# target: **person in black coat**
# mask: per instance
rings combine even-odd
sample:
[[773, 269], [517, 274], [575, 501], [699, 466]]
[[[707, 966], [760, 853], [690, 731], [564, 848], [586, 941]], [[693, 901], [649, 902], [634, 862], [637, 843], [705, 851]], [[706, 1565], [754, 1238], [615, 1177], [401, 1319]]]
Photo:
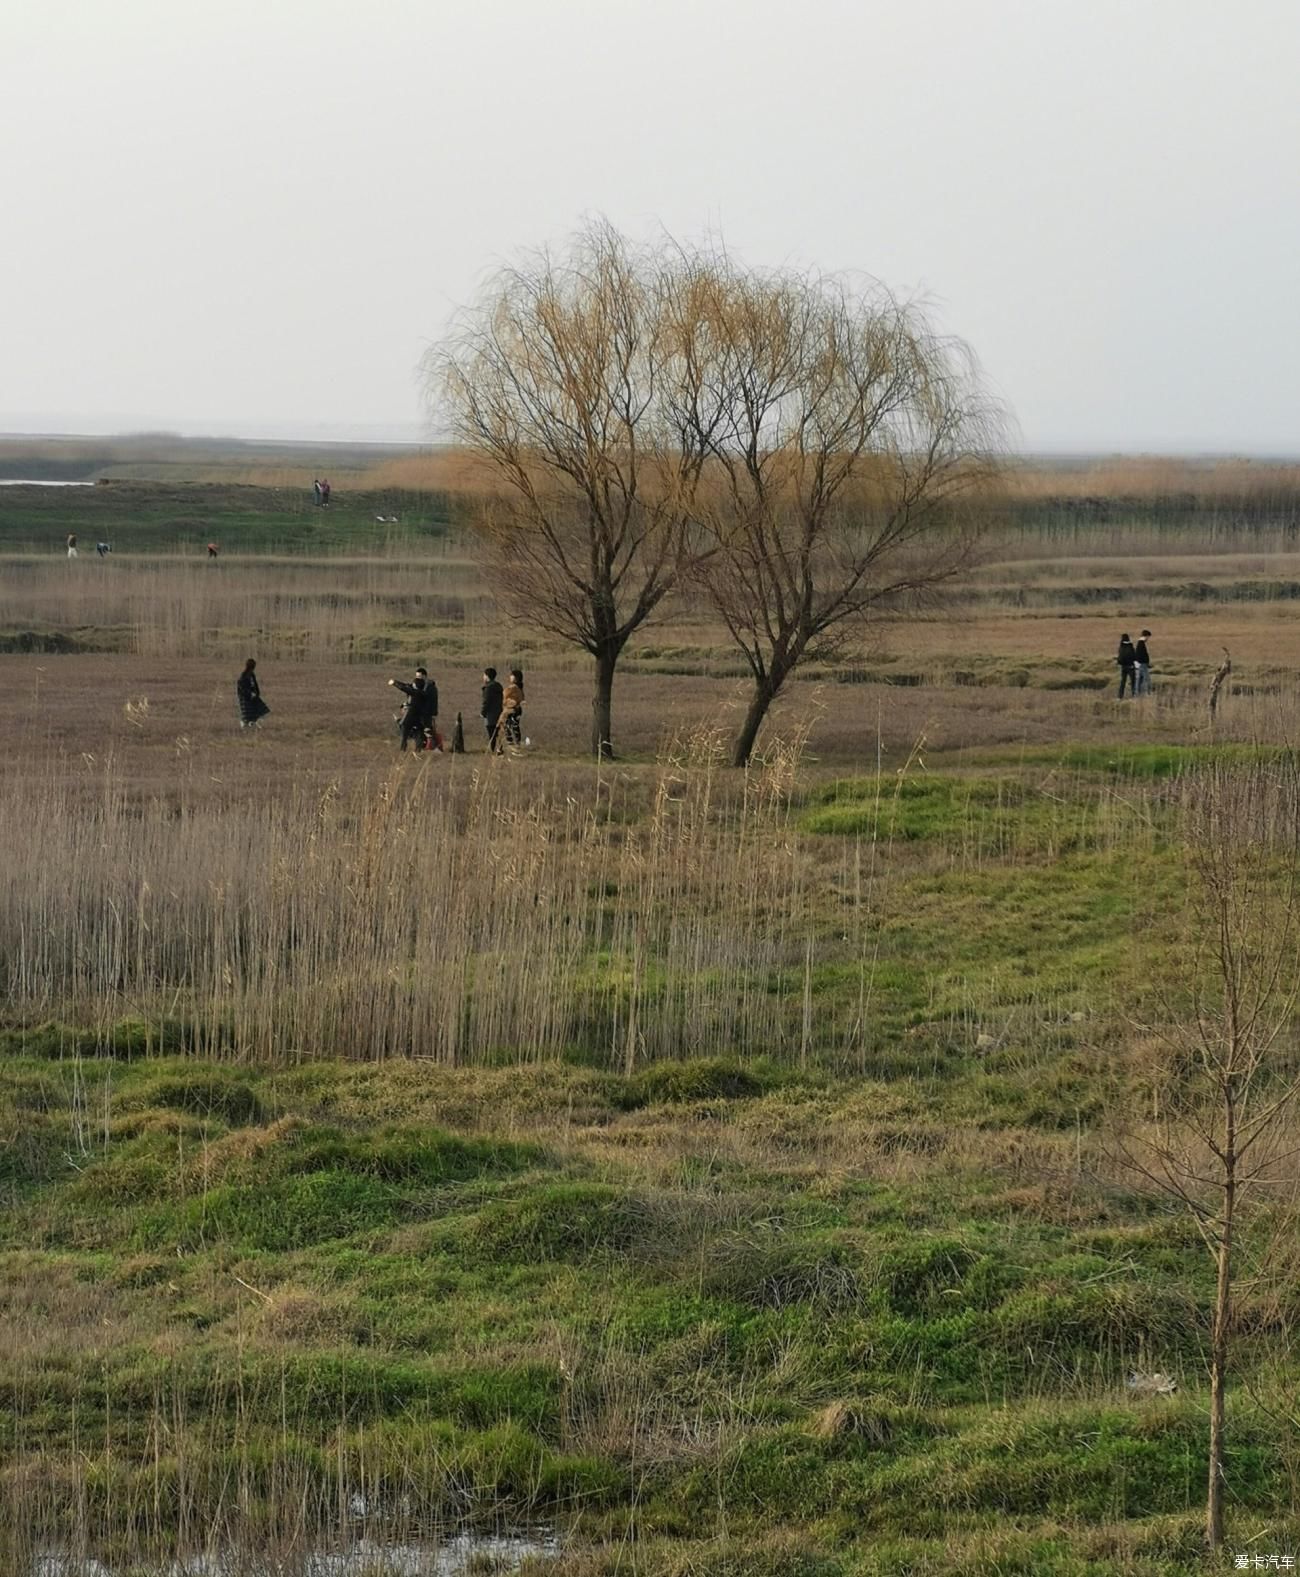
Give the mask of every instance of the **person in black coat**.
[[1126, 684], [1131, 698], [1135, 693], [1136, 677], [1136, 650], [1127, 632], [1121, 635], [1116, 661], [1120, 669], [1119, 698], [1124, 699]]
[[254, 727], [269, 711], [269, 707], [262, 699], [255, 671], [256, 665], [254, 658], [248, 658], [237, 680], [236, 686], [241, 728]]
[[490, 750], [495, 753], [501, 751], [500, 722], [504, 704], [502, 686], [497, 678], [497, 671], [493, 666], [484, 669], [480, 712], [483, 719]]
[[438, 697], [436, 682], [425, 673], [424, 703], [421, 724], [425, 748], [432, 750], [441, 748], [437, 735]]
[[[389, 679], [388, 685], [400, 691], [408, 698], [399, 719], [400, 750], [405, 751], [409, 742], [413, 741], [416, 751], [421, 748], [428, 715], [427, 670], [418, 666], [412, 683]], [[436, 699], [434, 705], [436, 715]]]

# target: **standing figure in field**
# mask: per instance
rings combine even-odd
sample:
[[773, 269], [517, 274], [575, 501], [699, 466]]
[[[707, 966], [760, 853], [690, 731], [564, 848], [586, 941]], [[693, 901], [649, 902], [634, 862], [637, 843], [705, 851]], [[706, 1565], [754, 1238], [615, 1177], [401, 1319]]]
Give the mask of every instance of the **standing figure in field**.
[[236, 684], [241, 728], [255, 727], [263, 716], [269, 712], [269, 707], [262, 699], [255, 671], [256, 667], [255, 659], [248, 658]]
[[1140, 632], [1140, 637], [1135, 647], [1136, 695], [1140, 697], [1151, 693], [1150, 669], [1151, 663], [1147, 641], [1151, 634], [1150, 630], [1145, 629]]
[[388, 685], [401, 691], [407, 698], [405, 705], [398, 719], [400, 748], [404, 752], [410, 742], [417, 751], [422, 747], [427, 714], [427, 669], [417, 666], [412, 683], [389, 679]]
[[77, 548], [77, 538], [75, 533], [70, 533], [67, 538], [67, 558], [74, 559], [78, 557]]
[[500, 730], [504, 701], [503, 688], [497, 678], [497, 670], [490, 666], [484, 669], [480, 713], [483, 720], [490, 752], [497, 753], [501, 750]]
[[430, 750], [443, 750], [443, 740], [437, 729], [438, 707], [438, 693], [436, 682], [425, 673], [424, 706], [422, 719], [423, 739], [423, 747]]
[[1120, 670], [1120, 678], [1118, 695], [1120, 699], [1124, 698], [1127, 684], [1129, 696], [1135, 695], [1136, 673], [1136, 651], [1128, 633], [1123, 633], [1120, 639], [1116, 660]]
[[321, 496], [320, 502], [323, 506], [328, 507], [331, 500], [331, 485], [328, 479], [322, 479], [320, 484]]
[[322, 485], [320, 479], [313, 479], [313, 501], [315, 506], [320, 506], [322, 502]]
[[503, 691], [503, 729], [506, 743], [517, 746], [522, 743], [522, 720], [525, 696], [522, 670], [516, 668], [509, 671], [509, 680]]

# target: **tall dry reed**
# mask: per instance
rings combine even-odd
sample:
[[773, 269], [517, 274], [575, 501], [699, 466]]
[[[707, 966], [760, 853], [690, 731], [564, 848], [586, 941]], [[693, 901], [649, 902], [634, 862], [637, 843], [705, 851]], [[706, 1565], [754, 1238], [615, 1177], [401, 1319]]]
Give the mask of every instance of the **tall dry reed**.
[[92, 797], [54, 778], [36, 799], [12, 785], [0, 792], [9, 879], [0, 898], [0, 975], [10, 1012], [29, 1022], [52, 1016], [110, 1033], [115, 1022], [184, 1024], [184, 1043], [205, 1053], [279, 1057], [419, 1055], [450, 1063], [501, 1056], [542, 1058], [578, 1049], [610, 1065], [632, 1068], [643, 1058], [750, 1047], [780, 1051], [788, 1035], [782, 998], [770, 988], [775, 973], [806, 956], [809, 860], [789, 819], [789, 767], [779, 762], [751, 775], [742, 796], [719, 802], [720, 743], [711, 737], [693, 741], [660, 764], [648, 810], [622, 780], [596, 780], [583, 800], [492, 759], [482, 768], [450, 762], [451, 775], [413, 761], [372, 783], [234, 805], [131, 803], [110, 761]]
[[349, 660], [376, 656], [376, 644], [412, 627], [481, 628], [493, 615], [494, 603], [473, 562], [437, 543], [419, 558], [365, 557], [322, 559], [254, 557], [215, 561], [158, 555], [106, 558], [7, 557], [0, 581], [0, 630], [15, 635], [63, 632], [139, 656], [164, 657], [238, 653], [252, 641], [262, 655], [317, 660]]

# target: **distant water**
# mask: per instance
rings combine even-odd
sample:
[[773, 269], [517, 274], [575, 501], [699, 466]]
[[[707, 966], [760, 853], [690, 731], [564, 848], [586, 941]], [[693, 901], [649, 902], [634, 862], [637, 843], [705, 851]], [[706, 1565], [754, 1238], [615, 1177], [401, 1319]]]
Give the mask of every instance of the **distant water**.
[[0, 487], [7, 486], [71, 487], [92, 487], [96, 485], [93, 481], [75, 481], [40, 479], [0, 479]]
[[[488, 1568], [505, 1573], [517, 1569], [527, 1556], [554, 1557], [559, 1551], [554, 1535], [544, 1531], [531, 1535], [479, 1535], [462, 1533], [431, 1547], [362, 1540], [343, 1551], [302, 1552], [294, 1560], [269, 1559], [264, 1571], [277, 1577], [376, 1577], [466, 1577], [469, 1572]], [[212, 1554], [176, 1558], [158, 1568], [158, 1577], [249, 1577], [259, 1569], [247, 1556]], [[30, 1569], [31, 1577], [114, 1577], [125, 1568], [96, 1560], [49, 1553], [38, 1556]], [[129, 1570], [136, 1574], [143, 1568], [131, 1563]]]

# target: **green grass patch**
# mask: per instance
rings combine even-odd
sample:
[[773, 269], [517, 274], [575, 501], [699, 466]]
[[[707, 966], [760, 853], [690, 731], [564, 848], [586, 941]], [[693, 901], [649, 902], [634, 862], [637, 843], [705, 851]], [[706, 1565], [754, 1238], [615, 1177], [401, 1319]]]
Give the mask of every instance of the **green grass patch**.
[[[96, 541], [110, 541], [118, 553], [202, 551], [214, 539], [224, 552], [329, 551], [385, 547], [392, 539], [409, 541], [445, 536], [450, 527], [452, 503], [445, 494], [396, 490], [338, 489], [328, 510], [313, 506], [310, 489], [263, 487], [246, 485], [116, 480], [85, 488], [9, 487], [0, 490], [0, 550], [61, 552], [68, 532], [78, 534], [83, 557], [93, 558]], [[398, 515], [399, 525], [378, 525], [375, 516]]]

